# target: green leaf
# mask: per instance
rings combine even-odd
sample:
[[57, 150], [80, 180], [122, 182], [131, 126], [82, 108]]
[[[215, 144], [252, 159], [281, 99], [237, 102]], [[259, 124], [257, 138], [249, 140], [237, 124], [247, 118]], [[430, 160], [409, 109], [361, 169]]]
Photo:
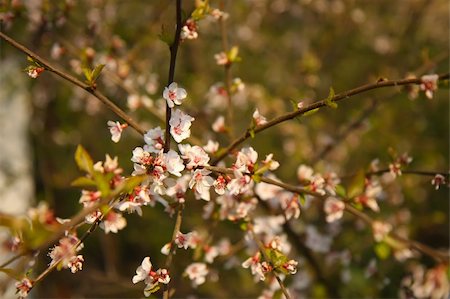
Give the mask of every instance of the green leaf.
[[97, 65], [91, 73], [91, 83], [97, 82], [96, 81], [101, 72], [105, 66], [105, 64], [101, 64]]
[[346, 190], [344, 186], [340, 185], [337, 185], [335, 189], [336, 193], [339, 197], [344, 198], [344, 199], [347, 198]]
[[325, 103], [327, 106], [332, 108], [335, 109], [338, 107], [337, 103], [333, 101], [333, 99], [335, 95], [334, 89], [331, 86], [330, 88], [329, 94], [327, 98], [326, 100], [325, 98]]
[[236, 62], [240, 61], [240, 57], [238, 56], [239, 50], [240, 49], [236, 46], [233, 46], [229, 51], [227, 54], [228, 60], [231, 62]]
[[82, 71], [85, 77], [87, 82], [90, 84], [92, 81], [92, 74], [91, 70], [87, 67], [82, 67]]
[[348, 198], [353, 198], [363, 193], [365, 186], [365, 174], [363, 170], [359, 171], [352, 181], [350, 185], [347, 190]]
[[80, 145], [78, 145], [78, 146], [75, 153], [75, 161], [78, 167], [82, 170], [92, 175], [94, 170], [93, 165], [93, 161], [91, 157], [87, 151]]
[[95, 182], [98, 189], [101, 193], [102, 197], [105, 197], [109, 195], [111, 191], [110, 186], [110, 178], [109, 176], [97, 171], [94, 171], [92, 174]]
[[257, 174], [254, 174], [252, 177], [253, 181], [256, 183], [260, 183], [261, 181], [261, 175]]
[[96, 186], [96, 182], [93, 180], [89, 178], [85, 177], [80, 177], [71, 182], [71, 186], [76, 187], [94, 187]]
[[206, 1], [198, 1], [200, 2], [197, 6], [195, 10], [192, 12], [191, 17], [193, 20], [198, 21], [202, 19], [208, 14], [210, 9], [209, 6], [208, 0], [204, 0]]
[[317, 109], [313, 109], [302, 114], [305, 116], [309, 116], [314, 114], [319, 111], [319, 108], [315, 108]]
[[276, 268], [280, 267], [288, 261], [288, 258], [281, 252], [277, 250], [269, 248], [270, 249], [266, 249], [266, 254], [270, 260], [270, 263]]
[[374, 250], [379, 259], [383, 260], [387, 259], [390, 255], [391, 253], [391, 249], [389, 245], [384, 242], [380, 242], [375, 245]]
[[151, 294], [157, 292], [160, 288], [160, 286], [159, 285], [155, 285], [150, 288], [145, 288], [144, 292], [147, 293]]
[[144, 175], [140, 176], [133, 176], [126, 179], [118, 186], [116, 190], [118, 190], [119, 194], [121, 192], [127, 193], [131, 192], [134, 188], [142, 183], [142, 182], [148, 177]]
[[253, 138], [255, 137], [255, 133], [254, 128], [250, 128], [249, 131], [249, 133], [252, 139]]
[[164, 25], [162, 25], [161, 28], [161, 33], [158, 35], [159, 39], [170, 47], [173, 43], [174, 41], [173, 36], [174, 35], [167, 31]]
[[298, 198], [301, 205], [301, 206], [305, 206], [306, 202], [306, 196], [303, 194], [298, 194]]

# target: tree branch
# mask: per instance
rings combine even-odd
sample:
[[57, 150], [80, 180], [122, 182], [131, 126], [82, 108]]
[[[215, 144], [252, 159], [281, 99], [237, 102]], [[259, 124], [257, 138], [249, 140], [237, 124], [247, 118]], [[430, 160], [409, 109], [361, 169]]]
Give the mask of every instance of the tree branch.
[[[416, 84], [420, 84], [422, 83], [420, 78], [414, 78], [410, 79], [392, 80], [381, 81], [364, 85], [338, 94], [333, 97], [330, 101], [336, 102], [347, 99], [355, 95], [375, 89], [386, 87]], [[265, 124], [255, 127], [253, 131], [256, 134], [283, 122], [302, 115], [310, 111], [327, 106], [325, 99], [311, 104], [305, 107], [285, 114], [275, 118]], [[251, 136], [249, 128], [245, 133], [235, 140], [217, 157], [211, 162], [211, 165], [215, 165], [227, 156], [235, 148], [246, 140]], [[440, 81], [449, 79], [450, 74], [446, 73], [439, 76]]]
[[81, 81], [73, 76], [62, 70], [61, 70], [53, 65], [48, 61], [18, 42], [6, 35], [0, 31], [0, 38], [1, 38], [17, 49], [26, 54], [45, 67], [45, 69], [49, 71], [54, 73], [60, 77], [85, 90], [91, 94], [99, 100], [104, 104], [117, 115], [121, 118], [139, 133], [142, 135], [145, 134], [145, 130], [135, 121], [126, 113], [103, 94], [88, 84]]

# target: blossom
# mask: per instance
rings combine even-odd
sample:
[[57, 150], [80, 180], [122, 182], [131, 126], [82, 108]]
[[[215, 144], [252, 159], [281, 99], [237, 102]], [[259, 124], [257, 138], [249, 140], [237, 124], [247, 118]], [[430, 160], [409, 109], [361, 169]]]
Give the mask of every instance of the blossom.
[[225, 193], [225, 189], [227, 185], [227, 180], [221, 175], [220, 174], [214, 182], [213, 185], [216, 193], [220, 195], [222, 195]]
[[181, 32], [180, 38], [183, 40], [188, 39], [194, 39], [198, 38], [197, 25], [197, 23], [192, 19], [188, 19], [187, 21], [186, 19], [185, 25], [182, 27]]
[[214, 55], [214, 59], [216, 60], [216, 64], [219, 65], [226, 65], [230, 63], [230, 62], [226, 53], [225, 52], [221, 52]]
[[242, 172], [251, 172], [254, 170], [254, 166], [256, 162], [258, 157], [258, 153], [251, 147], [246, 147], [239, 151], [237, 155], [236, 161], [233, 166], [234, 169], [239, 171]]
[[271, 153], [265, 156], [267, 157], [262, 162], [263, 165], [267, 166], [270, 171], [276, 170], [280, 165], [278, 161], [273, 160], [273, 154]]
[[209, 201], [210, 199], [209, 188], [213, 185], [214, 181], [214, 179], [209, 176], [208, 176], [211, 172], [205, 169], [196, 169], [193, 174], [191, 179], [189, 183], [189, 187], [195, 191], [196, 196], [198, 196], [202, 199]]
[[228, 189], [232, 195], [237, 195], [245, 192], [250, 189], [253, 185], [252, 182], [251, 177], [247, 175], [243, 175], [240, 171], [234, 171], [234, 177], [227, 186]]
[[176, 142], [180, 143], [183, 140], [189, 137], [190, 137], [190, 129], [192, 121], [196, 119], [184, 113], [181, 110], [175, 109], [172, 114], [169, 122], [170, 128], [170, 132]]
[[192, 282], [193, 286], [196, 287], [204, 283], [206, 279], [206, 275], [210, 272], [209, 271], [206, 264], [204, 263], [192, 263], [186, 268], [184, 273], [187, 275]]
[[341, 218], [342, 218], [344, 209], [345, 209], [345, 203], [335, 198], [330, 197], [326, 199], [324, 206], [324, 210], [327, 215], [326, 217], [326, 221], [329, 222], [333, 222]]
[[194, 234], [192, 232], [185, 234], [184, 234], [179, 231], [177, 233], [174, 241], [178, 248], [182, 248], [187, 249], [188, 247], [195, 248], [196, 246], [197, 245], [193, 242], [193, 238]]
[[204, 146], [203, 147], [204, 150], [208, 153], [209, 153], [213, 154], [217, 152], [219, 148], [219, 143], [216, 141], [208, 140], [207, 144]]
[[252, 269], [251, 270], [253, 276], [254, 274], [256, 282], [258, 280], [264, 281], [265, 279], [264, 271], [260, 262], [261, 260], [261, 255], [259, 251], [256, 254], [251, 257], [250, 257], [242, 263], [242, 267], [246, 269], [248, 268]]
[[258, 109], [256, 109], [253, 114], [253, 120], [257, 127], [258, 126], [263, 125], [267, 123], [267, 119], [263, 116], [260, 114]]
[[101, 228], [104, 229], [106, 234], [110, 233], [108, 232], [116, 233], [120, 230], [124, 228], [125, 228], [127, 223], [125, 218], [123, 217], [121, 213], [113, 212], [115, 211], [110, 211], [105, 217], [105, 218], [100, 225]]
[[297, 177], [300, 182], [310, 181], [312, 180], [314, 171], [313, 170], [311, 167], [304, 165], [300, 165], [297, 170]]
[[437, 74], [431, 74], [429, 75], [425, 75], [421, 77], [421, 81], [420, 88], [422, 91], [425, 91], [425, 94], [428, 99], [432, 99], [433, 97], [433, 92], [437, 90], [437, 84], [439, 77]]
[[202, 148], [198, 146], [192, 146], [188, 144], [179, 144], [178, 148], [179, 148], [181, 155], [182, 158], [187, 161], [186, 168], [187, 169], [192, 169], [199, 166], [207, 166], [210, 159], [210, 158], [203, 148]]
[[159, 283], [166, 284], [170, 283], [170, 277], [167, 269], [159, 269], [154, 271], [152, 264], [149, 257], [145, 257], [142, 262], [141, 266], [138, 267], [136, 271], [136, 275], [133, 276], [132, 281], [135, 284], [141, 281], [145, 281], [146, 287], [143, 294], [147, 297], [152, 293], [154, 289]]
[[297, 268], [298, 262], [294, 260], [289, 260], [289, 261], [283, 264], [282, 267], [288, 271], [289, 273], [293, 275], [294, 274], [297, 272]]
[[120, 140], [123, 129], [124, 129], [129, 126], [127, 125], [129, 124], [120, 124], [120, 122], [116, 121], [117, 122], [109, 121], [108, 120], [107, 124], [109, 128], [111, 134], [111, 138], [113, 142], [118, 143]]
[[375, 241], [379, 242], [383, 240], [388, 234], [392, 229], [392, 227], [389, 223], [385, 223], [380, 221], [374, 221], [372, 224], [373, 235], [375, 240]]
[[76, 253], [81, 249], [83, 245], [77, 237], [73, 235], [68, 235], [59, 240], [59, 245], [54, 246], [52, 250], [48, 254], [51, 259], [50, 266], [57, 264], [63, 268], [72, 268], [74, 263], [81, 262], [83, 259], [79, 259]]
[[363, 194], [355, 198], [356, 202], [358, 202], [368, 207], [374, 211], [375, 212], [379, 212], [379, 207], [375, 197], [377, 197], [381, 194], [382, 190], [381, 186], [379, 185], [378, 181], [372, 180], [366, 180], [365, 185], [365, 189]]
[[164, 143], [165, 145], [164, 138], [164, 131], [158, 126], [157, 128], [151, 129], [146, 133], [144, 135], [144, 140], [146, 144], [145, 146], [144, 144], [144, 150], [151, 153], [157, 153], [164, 148]]
[[17, 290], [17, 292], [20, 298], [24, 298], [28, 296], [29, 291], [32, 289], [33, 285], [33, 281], [26, 277], [22, 279], [22, 280], [15, 283], [15, 286]]
[[290, 218], [298, 219], [301, 213], [298, 195], [294, 194], [290, 192], [282, 192], [279, 197], [281, 205], [287, 220], [292, 219]]
[[211, 10], [210, 13], [213, 18], [217, 20], [221, 19], [226, 20], [229, 16], [229, 14], [216, 8], [215, 8]]
[[206, 262], [212, 264], [214, 260], [220, 253], [218, 247], [214, 246], [205, 246], [204, 248], [205, 254], [204, 258]]
[[84, 259], [82, 255], [79, 255], [72, 257], [68, 264], [68, 268], [70, 268], [72, 273], [77, 273], [75, 272], [80, 271], [82, 270], [82, 266], [84, 261]]
[[440, 174], [436, 174], [434, 178], [432, 179], [431, 184], [436, 187], [434, 188], [437, 190], [439, 189], [440, 185], [444, 185], [446, 182], [445, 178], [444, 176]]
[[27, 71], [28, 76], [29, 76], [34, 79], [35, 79], [46, 69], [43, 67], [29, 66], [31, 67], [28, 67], [26, 71]]
[[181, 105], [182, 101], [187, 97], [187, 93], [185, 89], [181, 88], [179, 88], [177, 83], [173, 82], [169, 85], [169, 86], [164, 88], [163, 94], [163, 98], [167, 101], [167, 105], [171, 108], [173, 108], [175, 104], [177, 105]]
[[219, 116], [214, 122], [212, 125], [212, 128], [214, 132], [224, 132], [226, 131], [225, 122], [225, 118], [223, 116]]
[[176, 176], [181, 177], [181, 173], [180, 172], [184, 170], [185, 166], [184, 166], [183, 162], [177, 152], [171, 150], [164, 155], [165, 165], [168, 172]]

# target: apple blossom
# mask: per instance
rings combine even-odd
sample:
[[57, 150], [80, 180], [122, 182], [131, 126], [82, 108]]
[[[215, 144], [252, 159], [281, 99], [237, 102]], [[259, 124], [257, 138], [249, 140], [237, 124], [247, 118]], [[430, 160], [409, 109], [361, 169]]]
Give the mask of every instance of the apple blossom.
[[256, 126], [258, 126], [263, 125], [267, 123], [267, 119], [263, 116], [260, 114], [258, 109], [256, 109], [253, 114], [253, 120]]
[[252, 275], [254, 275], [257, 282], [259, 280], [264, 281], [265, 277], [263, 269], [261, 263], [260, 264], [261, 259], [261, 255], [259, 251], [256, 254], [251, 257], [250, 257], [242, 263], [242, 267], [246, 269], [249, 268], [251, 269]]
[[109, 232], [116, 233], [126, 227], [127, 223], [125, 218], [123, 217], [121, 213], [113, 212], [115, 211], [110, 211], [105, 217], [100, 225], [100, 227], [104, 230], [107, 235]]
[[[84, 260], [78, 257], [76, 253], [83, 248], [83, 244], [78, 242], [81, 241], [74, 235], [68, 235], [59, 240], [59, 245], [54, 246], [48, 255], [51, 259], [50, 266], [57, 264], [63, 268], [72, 268], [74, 263], [80, 263]], [[79, 267], [76, 268], [81, 268], [81, 266]]]
[[186, 168], [187, 169], [192, 169], [199, 166], [207, 166], [210, 159], [210, 158], [203, 148], [199, 147], [201, 146], [195, 146], [197, 145], [192, 146], [188, 144], [179, 144], [178, 147], [182, 158], [187, 161]]
[[225, 118], [223, 116], [219, 116], [214, 122], [212, 125], [212, 130], [215, 132], [224, 132], [226, 131], [225, 122]]
[[182, 27], [180, 36], [181, 40], [190, 39], [194, 39], [198, 38], [197, 25], [196, 21], [195, 21], [192, 19], [188, 19], [187, 21], [186, 19], [185, 25]]
[[177, 83], [173, 82], [169, 85], [169, 86], [164, 88], [163, 94], [163, 98], [167, 101], [167, 105], [171, 108], [173, 108], [175, 104], [177, 105], [181, 105], [183, 101], [187, 96], [187, 93], [185, 89], [181, 88], [179, 88]]
[[167, 171], [172, 174], [176, 176], [181, 177], [181, 173], [180, 172], [184, 170], [185, 167], [179, 155], [175, 151], [171, 150], [168, 150], [170, 151], [165, 154], [164, 153], [165, 164]]
[[225, 52], [221, 52], [214, 55], [214, 59], [216, 60], [216, 64], [220, 66], [226, 65], [230, 63], [230, 62], [226, 53]]
[[20, 281], [16, 282], [15, 285], [19, 298], [26, 298], [28, 295], [33, 286], [33, 281], [26, 277]]
[[258, 157], [258, 153], [251, 147], [240, 149], [242, 150], [238, 152], [237, 156], [236, 161], [233, 165], [233, 169], [237, 170], [241, 172], [253, 172], [255, 163], [256, 163]]
[[136, 271], [136, 275], [133, 276], [132, 281], [135, 284], [143, 280], [147, 287], [144, 290], [144, 294], [147, 298], [151, 294], [153, 289], [160, 283], [164, 284], [168, 284], [170, 281], [170, 277], [168, 273], [167, 269], [159, 269], [154, 271], [152, 264], [149, 257], [145, 257], [141, 264]]
[[227, 180], [221, 175], [219, 175], [216, 180], [215, 180], [213, 184], [215, 192], [220, 195], [222, 195], [226, 192], [225, 191], [227, 184]]
[[219, 143], [215, 141], [209, 140], [208, 140], [207, 144], [202, 148], [208, 153], [213, 154], [217, 152], [219, 148]]

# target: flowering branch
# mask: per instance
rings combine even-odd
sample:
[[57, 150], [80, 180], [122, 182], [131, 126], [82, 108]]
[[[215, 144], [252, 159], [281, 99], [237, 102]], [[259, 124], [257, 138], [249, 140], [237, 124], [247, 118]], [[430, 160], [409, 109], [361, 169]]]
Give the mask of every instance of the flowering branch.
[[[299, 116], [303, 115], [307, 112], [328, 106], [328, 102], [336, 102], [347, 99], [355, 95], [375, 89], [386, 87], [416, 84], [417, 85], [422, 84], [422, 80], [419, 78], [408, 78], [410, 79], [392, 80], [386, 80], [378, 81], [375, 83], [370, 83], [335, 95], [329, 99], [320, 100], [305, 107], [285, 114], [275, 118], [264, 124], [257, 126], [253, 129], [252, 133], [256, 134], [281, 123]], [[219, 155], [212, 161], [211, 165], [215, 165], [230, 153], [239, 145], [252, 136], [249, 128], [245, 133], [235, 140]], [[450, 73], [439, 75], [438, 80], [441, 81], [449, 79]]]
[[[257, 245], [259, 249], [259, 250], [266, 261], [269, 262], [270, 258], [268, 257], [263, 244], [256, 234], [253, 229], [252, 224], [248, 224], [248, 229]], [[280, 278], [276, 273], [272, 272], [276, 279], [282, 291], [286, 298], [287, 299], [291, 299], [291, 297], [289, 293], [284, 285], [283, 281]]]
[[[182, 24], [182, 19], [181, 0], [176, 0], [176, 29], [173, 42], [169, 47], [170, 51], [170, 62], [168, 80], [168, 86], [174, 81], [175, 69], [177, 54], [179, 46]], [[170, 147], [170, 126], [169, 122], [171, 117], [171, 109], [168, 103], [166, 103], [166, 120], [165, 137], [164, 152], [169, 151]]]
[[99, 100], [104, 104], [117, 115], [121, 118], [139, 133], [142, 135], [146, 132], [144, 129], [126, 113], [109, 99], [102, 93], [93, 87], [93, 86], [83, 82], [64, 71], [61, 70], [53, 65], [45, 59], [41, 57], [23, 45], [6, 35], [0, 31], [0, 37], [17, 49], [21, 51], [26, 54], [41, 65], [47, 70], [54, 73], [60, 77], [87, 91]]

